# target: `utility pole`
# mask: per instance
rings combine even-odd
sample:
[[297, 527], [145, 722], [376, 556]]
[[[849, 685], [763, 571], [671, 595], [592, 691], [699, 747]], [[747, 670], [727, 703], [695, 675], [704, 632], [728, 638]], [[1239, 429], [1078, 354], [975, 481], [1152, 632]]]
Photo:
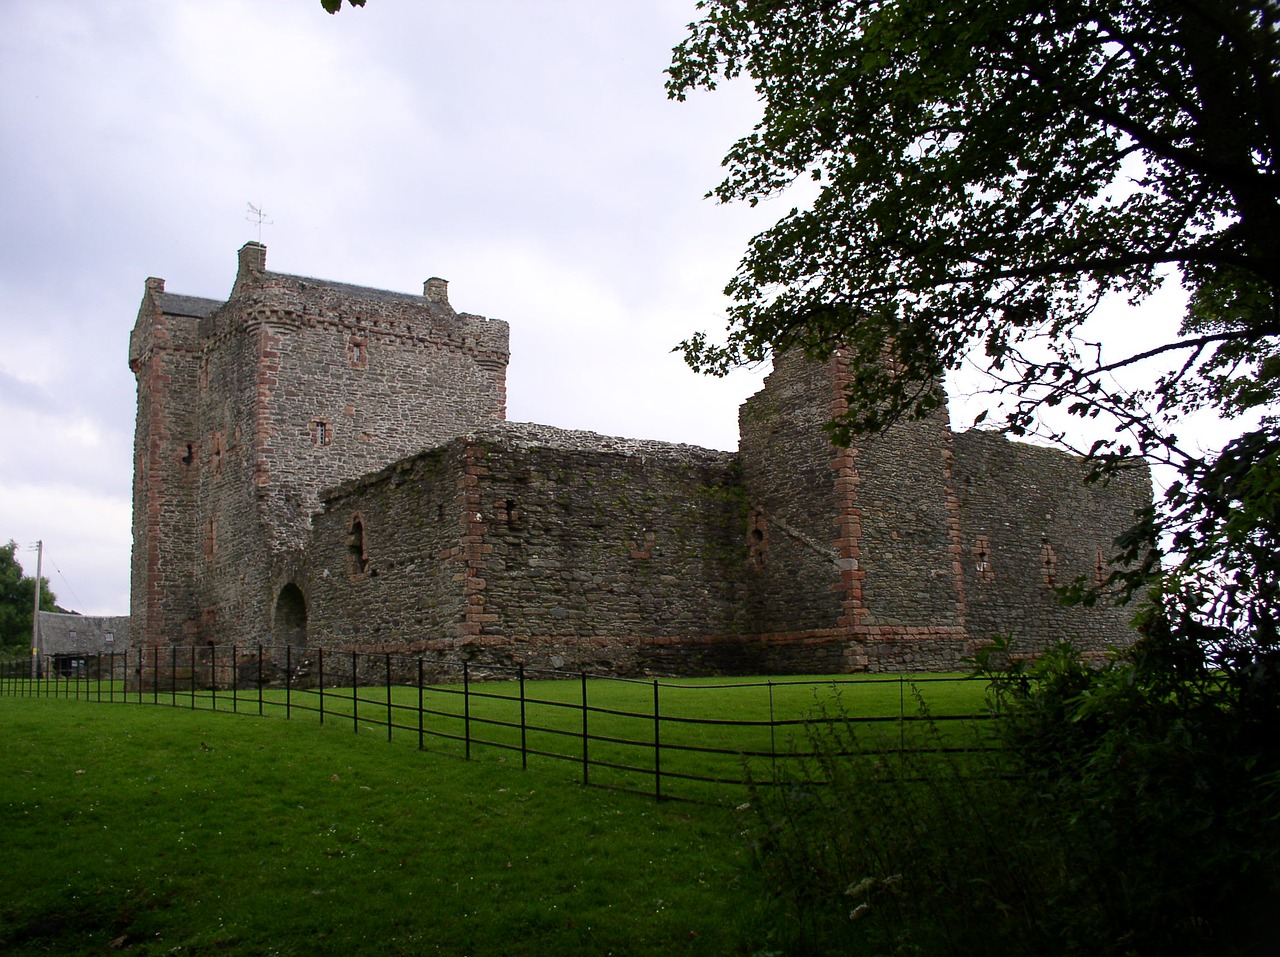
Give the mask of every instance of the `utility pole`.
[[35, 579], [32, 636], [32, 661], [31, 676], [33, 680], [37, 679], [40, 659], [41, 643], [41, 637], [39, 625], [39, 619], [41, 588], [43, 543], [41, 539], [36, 543], [37, 551], [37, 569]]

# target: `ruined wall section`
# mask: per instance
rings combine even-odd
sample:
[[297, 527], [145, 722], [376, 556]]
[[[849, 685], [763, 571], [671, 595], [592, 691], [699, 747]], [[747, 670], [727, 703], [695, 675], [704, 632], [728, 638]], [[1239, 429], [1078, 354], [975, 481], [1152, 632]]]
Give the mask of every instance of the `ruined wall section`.
[[335, 649], [382, 647], [421, 651], [428, 647], [455, 647], [464, 617], [464, 563], [460, 559], [461, 540], [473, 517], [464, 513], [463, 443], [454, 442], [400, 461], [378, 472], [344, 484], [324, 493], [324, 508], [315, 517], [313, 540], [301, 584], [311, 599], [310, 645]]
[[200, 435], [197, 392], [200, 319], [219, 305], [216, 301], [166, 294], [163, 279], [148, 279], [129, 346], [129, 365], [137, 380], [138, 404], [134, 443], [133, 548], [131, 560], [131, 614], [138, 643], [167, 643], [191, 640], [197, 626], [194, 597], [198, 566], [197, 499], [199, 484]]
[[[857, 570], [846, 574], [845, 611], [841, 624], [860, 642], [852, 663], [873, 670], [932, 670], [956, 668], [971, 650], [967, 640], [959, 504], [954, 490], [952, 436], [946, 404], [922, 419], [897, 421], [882, 432], [857, 436], [852, 447], [837, 454], [838, 487], [845, 521], [841, 533], [842, 555], [856, 557]], [[834, 359], [838, 387], [843, 391], [849, 379], [842, 355]], [[843, 413], [847, 407], [842, 395], [833, 404], [833, 414]]]
[[807, 360], [797, 352], [778, 355], [762, 390], [746, 400], [739, 412], [740, 458], [748, 509], [747, 522], [742, 531], [749, 548], [745, 631], [754, 634], [834, 629], [842, 616], [842, 573], [854, 567], [835, 545], [841, 519], [833, 464], [834, 450], [823, 427], [831, 419], [835, 382], [832, 366]]
[[[694, 447], [619, 439], [525, 424], [506, 424], [483, 430], [326, 494], [325, 511], [317, 517], [310, 578], [315, 595], [316, 639], [337, 648], [353, 642], [427, 654], [434, 662], [498, 661], [572, 670], [605, 668], [635, 674], [672, 644], [682, 644], [681, 660], [694, 671], [710, 636], [722, 637], [737, 631], [746, 551], [741, 535], [744, 506], [733, 455]], [[359, 522], [368, 551], [368, 573], [354, 578], [352, 526]]]
[[1068, 638], [1083, 652], [1095, 654], [1132, 642], [1134, 633], [1129, 624], [1134, 608], [1101, 603], [1091, 608], [1064, 607], [1053, 590], [1083, 575], [1090, 583], [1106, 576], [1116, 537], [1134, 523], [1137, 511], [1151, 501], [1150, 473], [1142, 466], [1118, 475], [1107, 484], [1084, 485], [1085, 466], [1080, 458], [1050, 449], [1010, 441], [996, 433], [971, 431], [955, 435], [955, 470], [963, 530], [963, 553], [970, 634], [979, 641], [998, 635], [1013, 635], [1016, 649], [1031, 655]]
[[746, 508], [733, 455], [690, 446], [609, 437], [525, 424], [515, 424], [474, 434], [474, 467], [481, 492], [476, 510], [485, 517], [484, 543], [491, 548], [475, 566], [485, 586], [477, 591], [483, 611], [463, 627], [475, 639], [514, 642], [525, 662], [549, 666], [638, 668], [635, 656], [644, 643], [733, 633], [737, 629], [746, 550], [742, 535]]

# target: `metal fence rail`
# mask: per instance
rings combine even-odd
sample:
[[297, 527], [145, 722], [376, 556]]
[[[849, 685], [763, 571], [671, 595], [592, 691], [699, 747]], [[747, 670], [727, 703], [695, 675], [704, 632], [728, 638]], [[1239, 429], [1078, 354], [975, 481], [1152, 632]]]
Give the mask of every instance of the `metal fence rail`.
[[533, 758], [573, 763], [582, 784], [618, 788], [666, 798], [721, 802], [736, 800], [745, 784], [788, 780], [788, 771], [816, 757], [815, 739], [838, 729], [858, 744], [849, 753], [880, 755], [910, 751], [958, 754], [997, 750], [981, 681], [955, 676], [857, 676], [729, 681], [634, 679], [523, 668], [464, 667], [450, 675], [419, 657], [261, 645], [245, 649], [221, 646], [154, 646], [73, 661], [0, 661], [0, 696], [72, 698], [96, 702], [146, 704], [257, 715], [315, 715], [318, 723], [348, 722], [354, 733], [385, 728], [386, 741], [410, 740], [419, 748], [472, 758], [479, 752], [519, 754], [522, 768]]

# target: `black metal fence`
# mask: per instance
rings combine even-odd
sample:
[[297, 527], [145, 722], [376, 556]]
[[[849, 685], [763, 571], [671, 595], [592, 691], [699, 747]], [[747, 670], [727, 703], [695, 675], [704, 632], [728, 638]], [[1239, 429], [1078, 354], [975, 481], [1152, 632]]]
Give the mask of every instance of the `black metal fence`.
[[571, 763], [582, 784], [625, 789], [665, 798], [720, 802], [738, 800], [746, 783], [787, 780], [788, 769], [815, 757], [814, 741], [837, 726], [853, 733], [859, 755], [905, 752], [965, 753], [995, 749], [984, 682], [957, 676], [858, 676], [758, 679], [635, 679], [510, 667], [462, 665], [459, 673], [447, 673], [420, 657], [292, 647], [152, 646], [66, 662], [40, 661], [34, 679], [31, 660], [0, 662], [0, 696], [73, 698], [97, 702], [146, 704], [291, 718], [314, 715], [319, 724], [348, 724], [353, 732], [385, 731], [386, 741], [408, 741], [420, 748], [475, 759], [545, 759]]

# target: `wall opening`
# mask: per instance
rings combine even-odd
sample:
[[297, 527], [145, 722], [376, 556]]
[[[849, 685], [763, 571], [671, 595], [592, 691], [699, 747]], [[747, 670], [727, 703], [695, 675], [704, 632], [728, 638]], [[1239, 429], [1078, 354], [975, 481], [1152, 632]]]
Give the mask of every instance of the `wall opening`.
[[348, 538], [349, 564], [349, 574], [353, 577], [363, 577], [368, 573], [369, 563], [364, 522], [361, 513], [357, 512], [352, 515]]
[[983, 582], [990, 582], [995, 580], [994, 570], [991, 559], [991, 548], [988, 536], [978, 536], [974, 549], [975, 569], [978, 581]]
[[301, 647], [305, 647], [307, 642], [307, 614], [306, 599], [299, 587], [291, 582], [282, 588], [276, 601], [273, 619], [273, 638], [275, 642]]
[[1057, 553], [1053, 546], [1046, 540], [1042, 540], [1041, 562], [1043, 575], [1043, 584], [1047, 587], [1052, 588], [1056, 587], [1057, 577]]
[[348, 343], [348, 357], [350, 365], [354, 368], [363, 368], [367, 367], [368, 359], [368, 350], [367, 341], [364, 337], [353, 336]]

